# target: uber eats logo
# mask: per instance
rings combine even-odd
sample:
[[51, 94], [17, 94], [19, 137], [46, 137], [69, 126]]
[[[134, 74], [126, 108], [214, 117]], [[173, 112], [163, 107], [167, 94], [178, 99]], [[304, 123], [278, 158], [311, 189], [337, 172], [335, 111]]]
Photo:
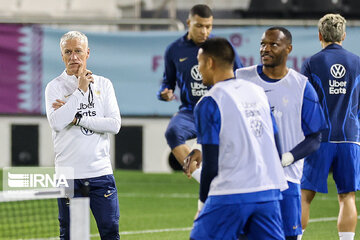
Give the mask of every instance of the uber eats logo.
[[204, 95], [208, 92], [207, 88], [202, 82], [202, 76], [199, 70], [198, 65], [194, 65], [191, 69], [191, 75], [194, 80], [198, 82], [192, 82], [190, 83], [191, 87], [191, 92], [193, 96], [200, 97]]
[[329, 94], [346, 94], [346, 85], [347, 83], [348, 82], [339, 80], [339, 79], [344, 77], [346, 73], [346, 70], [344, 66], [340, 64], [333, 64], [330, 69], [330, 71], [331, 75], [336, 79], [330, 79], [329, 82]]

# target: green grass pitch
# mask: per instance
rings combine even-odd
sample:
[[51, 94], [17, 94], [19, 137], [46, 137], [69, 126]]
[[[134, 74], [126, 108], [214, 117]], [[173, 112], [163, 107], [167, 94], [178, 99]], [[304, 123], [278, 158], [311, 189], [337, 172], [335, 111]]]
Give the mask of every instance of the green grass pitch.
[[[197, 205], [198, 190], [199, 184], [192, 179], [188, 179], [180, 172], [169, 174], [147, 174], [137, 171], [131, 171], [117, 170], [115, 173], [119, 197], [120, 209], [120, 232], [122, 240], [178, 240], [189, 239], [189, 235]], [[338, 240], [336, 224], [336, 217], [338, 213], [338, 207], [336, 189], [331, 176], [328, 179], [329, 185], [329, 194], [318, 194], [311, 206], [311, 221], [308, 226], [303, 238], [305, 240]], [[91, 221], [91, 231], [92, 239], [100, 239], [97, 233], [96, 225], [93, 218]], [[355, 240], [360, 236], [360, 228], [358, 225]], [[0, 224], [6, 224], [6, 220], [0, 217]], [[57, 218], [56, 211], [52, 211], [52, 218]], [[2, 188], [2, 178], [0, 173], [0, 188]], [[357, 194], [357, 206], [359, 203], [359, 194]]]

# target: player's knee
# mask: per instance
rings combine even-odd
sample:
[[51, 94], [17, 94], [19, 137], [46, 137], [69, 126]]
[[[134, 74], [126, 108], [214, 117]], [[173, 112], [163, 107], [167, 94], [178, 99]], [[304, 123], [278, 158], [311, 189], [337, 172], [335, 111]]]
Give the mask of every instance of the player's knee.
[[179, 135], [179, 131], [177, 127], [175, 126], [170, 126], [166, 129], [165, 134], [166, 139], [171, 139], [175, 138]]
[[355, 203], [355, 192], [350, 192], [348, 193], [342, 193], [338, 194], [339, 203], [340, 202], [345, 202], [354, 201]]
[[167, 128], [166, 132], [165, 133], [165, 137], [167, 141], [171, 148], [173, 148], [177, 146], [178, 145], [179, 145], [186, 141], [182, 139], [183, 137], [182, 138], [183, 131], [181, 131], [178, 127], [174, 126]]
[[304, 201], [309, 204], [311, 203], [315, 196], [316, 192], [309, 190], [304, 190], [304, 188], [301, 192], [301, 197], [303, 202]]

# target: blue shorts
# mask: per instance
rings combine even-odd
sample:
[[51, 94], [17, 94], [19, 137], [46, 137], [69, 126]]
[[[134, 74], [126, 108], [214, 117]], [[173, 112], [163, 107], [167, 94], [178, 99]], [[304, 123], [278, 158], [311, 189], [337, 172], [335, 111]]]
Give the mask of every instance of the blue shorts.
[[[116, 186], [115, 185], [115, 180], [113, 175], [107, 175], [103, 176], [85, 179], [74, 179], [74, 189], [76, 193], [84, 184], [86, 180], [89, 184], [90, 190], [89, 188], [90, 207], [96, 221], [101, 238], [101, 239], [112, 240], [120, 239], [119, 232], [119, 205]], [[58, 200], [60, 232], [60, 240], [67, 240], [70, 238], [69, 233], [70, 226], [69, 215], [69, 199], [62, 198]], [[79, 192], [75, 194], [75, 197], [81, 196]]]
[[194, 116], [192, 111], [186, 110], [182, 110], [178, 112], [172, 117], [165, 133], [165, 135], [167, 142], [171, 149], [173, 149], [178, 146], [184, 144], [187, 140], [195, 138], [196, 138], [197, 131], [196, 133], [195, 121]]
[[337, 188], [339, 194], [343, 193], [354, 192], [360, 190], [360, 146], [354, 143], [332, 143], [326, 142], [321, 144], [320, 149], [307, 157], [304, 162], [303, 176], [301, 182], [301, 188], [317, 192], [326, 193], [328, 192], [327, 185], [327, 180], [330, 168], [333, 167], [333, 178], [335, 181]]
[[[190, 239], [195, 240], [225, 240], [236, 240], [241, 234], [245, 234], [248, 240], [254, 240], [263, 239], [272, 240], [270, 239], [280, 240], [284, 239], [284, 233], [282, 227], [282, 222], [279, 201], [272, 201], [253, 203], [246, 203], [230, 204], [225, 201], [219, 204], [219, 199], [223, 196], [209, 196], [205, 203], [204, 207], [195, 221], [190, 235]], [[211, 198], [217, 198], [216, 203]]]
[[301, 219], [301, 195], [300, 184], [293, 183], [288, 181], [289, 188], [282, 192], [283, 198], [284, 199], [280, 200], [281, 213], [283, 221], [285, 235], [286, 237], [291, 236], [296, 236], [302, 234]]

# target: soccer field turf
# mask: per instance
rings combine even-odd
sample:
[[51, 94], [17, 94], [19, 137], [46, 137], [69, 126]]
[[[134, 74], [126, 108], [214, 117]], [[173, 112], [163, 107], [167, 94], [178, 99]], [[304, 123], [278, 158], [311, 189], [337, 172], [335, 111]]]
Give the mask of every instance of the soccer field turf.
[[[116, 170], [115, 175], [119, 195], [120, 209], [120, 232], [122, 240], [178, 240], [189, 239], [189, 235], [194, 215], [197, 207], [198, 191], [199, 184], [192, 179], [188, 179], [180, 172], [169, 174], [147, 174], [137, 171], [130, 171]], [[336, 224], [336, 217], [338, 213], [338, 207], [336, 189], [331, 176], [329, 178], [329, 194], [318, 194], [315, 199], [311, 207], [311, 220], [305, 233], [303, 239], [306, 240], [334, 240], [338, 239]], [[95, 223], [92, 218], [91, 229], [92, 239], [99, 239]], [[358, 225], [355, 240], [360, 236], [360, 230]], [[357, 199], [357, 205], [360, 203]]]
[[[116, 171], [115, 176], [117, 180], [117, 185], [119, 193], [120, 211], [121, 215], [120, 220], [120, 230], [122, 240], [150, 240], [167, 239], [172, 240], [189, 239], [190, 230], [195, 212], [197, 207], [198, 191], [199, 184], [192, 180], [187, 179], [181, 172], [170, 174], [144, 174], [140, 172], [130, 171]], [[338, 207], [336, 189], [331, 176], [329, 178], [329, 194], [318, 194], [311, 206], [311, 223], [309, 224], [303, 239], [320, 240], [334, 240], [338, 239], [336, 224], [336, 217], [338, 213]], [[358, 225], [356, 235], [360, 236], [359, 226]]]

